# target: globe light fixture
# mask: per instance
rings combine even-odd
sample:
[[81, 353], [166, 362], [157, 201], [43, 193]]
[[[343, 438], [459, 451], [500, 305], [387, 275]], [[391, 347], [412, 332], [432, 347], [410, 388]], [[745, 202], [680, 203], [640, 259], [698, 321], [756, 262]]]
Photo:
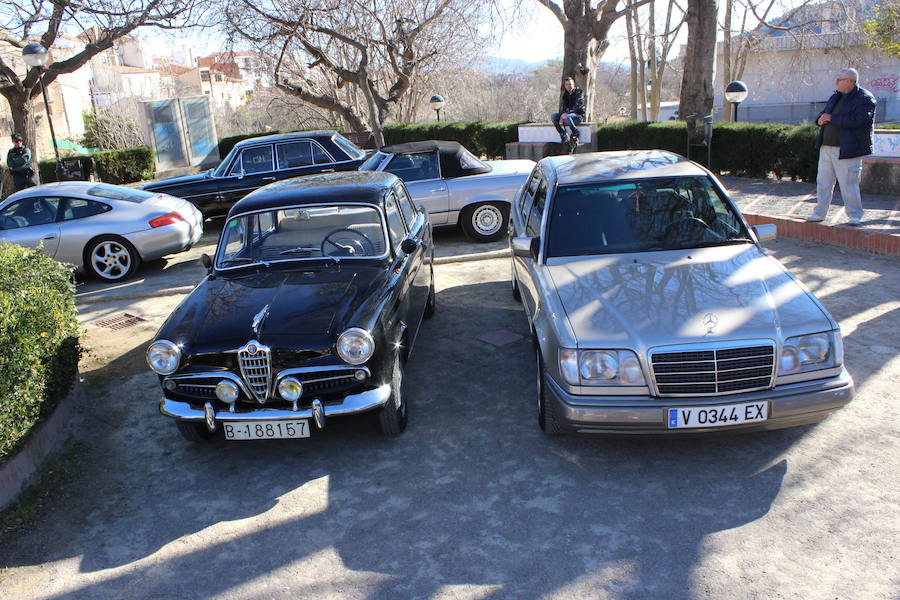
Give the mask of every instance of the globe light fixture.
[[741, 81], [735, 80], [728, 84], [725, 90], [724, 96], [727, 101], [733, 104], [733, 116], [732, 121], [737, 122], [737, 106], [746, 99], [748, 95], [748, 89], [745, 83]]
[[439, 95], [433, 95], [429, 102], [431, 107], [437, 114], [437, 121], [440, 121], [440, 112], [441, 108], [445, 105], [445, 101], [443, 97]]
[[56, 163], [56, 170], [57, 181], [63, 181], [63, 171], [51, 116], [46, 91], [43, 80], [43, 69], [49, 59], [47, 49], [38, 43], [29, 43], [22, 48], [22, 57], [27, 66], [39, 69], [38, 80], [40, 85], [54, 150]]

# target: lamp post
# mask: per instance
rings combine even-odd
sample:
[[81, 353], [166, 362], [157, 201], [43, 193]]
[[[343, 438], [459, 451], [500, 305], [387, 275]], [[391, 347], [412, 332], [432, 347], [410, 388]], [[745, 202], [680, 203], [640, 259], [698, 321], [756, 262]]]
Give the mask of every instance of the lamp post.
[[729, 83], [726, 88], [724, 93], [725, 99], [733, 104], [733, 122], [737, 122], [737, 108], [740, 103], [745, 100], [748, 94], [748, 87], [741, 81], [736, 80]]
[[46, 91], [43, 81], [43, 74], [44, 66], [48, 59], [47, 49], [38, 43], [28, 43], [22, 50], [22, 57], [25, 63], [30, 67], [37, 67], [39, 74], [38, 78], [40, 85], [51, 135], [55, 155], [56, 165], [55, 170], [58, 182], [63, 180], [63, 171], [49, 107]]
[[440, 122], [440, 112], [441, 108], [445, 105], [445, 101], [443, 97], [439, 95], [433, 95], [429, 102], [431, 107], [437, 114], [437, 121]]

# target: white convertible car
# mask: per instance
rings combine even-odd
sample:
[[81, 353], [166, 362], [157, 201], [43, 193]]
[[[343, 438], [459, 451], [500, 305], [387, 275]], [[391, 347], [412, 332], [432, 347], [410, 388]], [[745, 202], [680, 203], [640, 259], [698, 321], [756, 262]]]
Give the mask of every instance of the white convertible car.
[[404, 181], [415, 202], [427, 209], [433, 225], [454, 225], [458, 223], [469, 237], [478, 242], [488, 242], [500, 239], [507, 231], [511, 201], [536, 165], [531, 160], [513, 160], [481, 161], [457, 142], [443, 141], [422, 141], [387, 146], [373, 154], [360, 166], [360, 170], [385, 171], [395, 174]]

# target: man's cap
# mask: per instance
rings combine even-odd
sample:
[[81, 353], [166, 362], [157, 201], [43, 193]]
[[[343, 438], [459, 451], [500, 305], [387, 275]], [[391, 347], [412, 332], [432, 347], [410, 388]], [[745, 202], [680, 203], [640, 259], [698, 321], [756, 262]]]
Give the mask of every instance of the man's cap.
[[11, 138], [13, 142], [18, 141], [23, 141], [23, 138], [21, 134], [17, 133], [12, 133]]

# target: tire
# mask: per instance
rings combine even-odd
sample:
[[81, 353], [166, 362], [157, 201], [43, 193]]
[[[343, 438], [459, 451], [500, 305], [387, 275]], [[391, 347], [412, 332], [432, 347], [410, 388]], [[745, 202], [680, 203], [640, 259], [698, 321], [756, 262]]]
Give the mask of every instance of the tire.
[[536, 350], [537, 373], [538, 418], [538, 425], [545, 434], [552, 436], [558, 435], [562, 432], [558, 424], [555, 413], [552, 406], [548, 406], [546, 399], [546, 395], [544, 381], [544, 363], [539, 349]]
[[140, 256], [134, 247], [126, 240], [116, 236], [108, 235], [96, 238], [89, 243], [84, 252], [84, 261], [85, 271], [95, 278], [107, 282], [116, 282], [125, 280], [134, 274], [141, 264]]
[[432, 279], [424, 311], [423, 318], [425, 319], [429, 319], [433, 317], [436, 309], [436, 296], [432, 269]]
[[215, 433], [209, 431], [203, 422], [198, 423], [187, 421], [176, 421], [176, 426], [180, 434], [188, 441], [194, 443], [206, 443], [213, 439]]
[[381, 432], [388, 436], [397, 436], [405, 430], [408, 423], [407, 402], [402, 390], [403, 370], [399, 351], [393, 359], [391, 379], [391, 393], [387, 402], [378, 412], [378, 421]]
[[495, 203], [484, 203], [468, 206], [462, 211], [460, 218], [461, 227], [467, 236], [474, 241], [481, 243], [496, 241], [507, 233], [509, 218], [509, 205], [502, 202]]

